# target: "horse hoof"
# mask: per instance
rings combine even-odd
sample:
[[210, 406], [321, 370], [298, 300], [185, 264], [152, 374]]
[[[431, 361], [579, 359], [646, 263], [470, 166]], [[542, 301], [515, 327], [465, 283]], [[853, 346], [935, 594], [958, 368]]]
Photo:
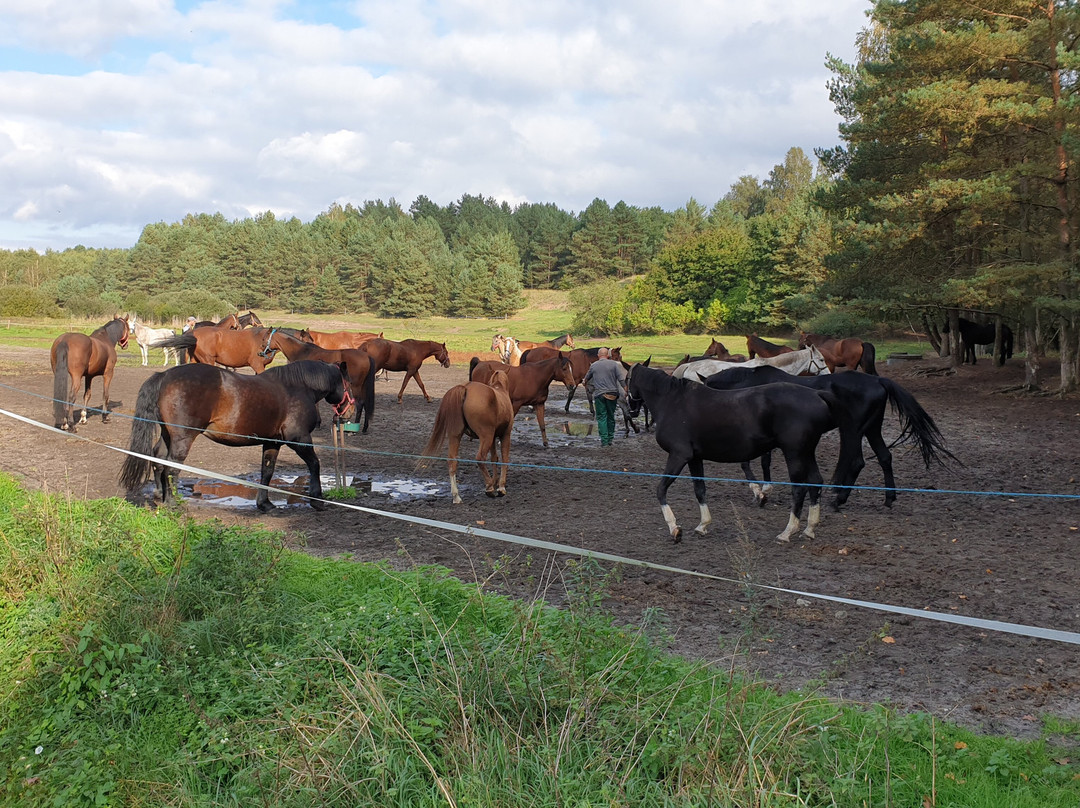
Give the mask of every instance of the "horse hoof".
[[275, 504], [268, 500], [261, 502], [257, 502], [257, 509], [264, 513], [267, 513], [277, 508]]
[[327, 508], [325, 500], [320, 499], [311, 499], [310, 504], [313, 509], [317, 511], [323, 511]]
[[452, 500], [453, 504], [458, 505], [462, 504], [463, 502], [462, 498], [459, 496], [455, 496]]
[[682, 535], [682, 529], [677, 527], [673, 530], [671, 534], [673, 543], [681, 543]]
[[498, 497], [502, 497], [506, 496], [506, 489], [502, 488], [501, 488], [497, 490], [497, 495]]
[[495, 490], [486, 490], [485, 492], [488, 497], [493, 498], [497, 497], [498, 495]]

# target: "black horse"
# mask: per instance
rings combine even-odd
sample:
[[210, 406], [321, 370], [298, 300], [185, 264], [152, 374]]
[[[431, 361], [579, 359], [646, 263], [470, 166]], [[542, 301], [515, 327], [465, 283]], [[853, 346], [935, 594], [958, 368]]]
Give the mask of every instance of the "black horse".
[[[943, 463], [942, 457], [956, 458], [943, 446], [943, 439], [935, 422], [909, 391], [890, 379], [866, 374], [844, 373], [805, 377], [793, 376], [777, 368], [762, 366], [753, 368], [733, 368], [708, 377], [706, 386], [720, 390], [741, 389], [765, 384], [792, 383], [817, 390], [826, 390], [833, 394], [841, 405], [842, 415], [834, 425], [840, 430], [840, 450], [832, 485], [836, 486], [833, 507], [837, 512], [847, 500], [865, 464], [862, 451], [862, 439], [866, 439], [874, 452], [882, 469], [885, 485], [885, 505], [890, 508], [896, 498], [895, 484], [890, 448], [908, 440], [916, 442], [927, 469], [934, 462]], [[881, 430], [888, 404], [896, 412], [901, 424], [901, 434], [891, 445], [885, 443]], [[763, 477], [767, 484], [770, 478], [771, 455], [763, 455], [762, 460]], [[762, 504], [765, 497], [754, 490]]]
[[[970, 358], [971, 365], [976, 364], [975, 345], [993, 345], [995, 341], [995, 327], [993, 323], [979, 324], [964, 318], [959, 318], [959, 329], [961, 338], [962, 364], [966, 364]], [[1006, 360], [1013, 357], [1013, 333], [1009, 326], [1002, 324], [1002, 354], [996, 357], [998, 366], [1002, 366]], [[950, 327], [947, 319], [943, 328], [943, 333], [950, 333]]]
[[701, 517], [696, 531], [703, 534], [713, 518], [705, 501], [704, 461], [744, 463], [779, 447], [784, 454], [792, 487], [792, 503], [787, 527], [776, 538], [786, 543], [798, 529], [801, 509], [808, 492], [810, 497], [809, 518], [804, 534], [811, 538], [820, 519], [820, 494], [822, 479], [814, 453], [822, 435], [832, 429], [837, 417], [832, 410], [840, 407], [833, 394], [789, 384], [768, 385], [733, 391], [715, 390], [696, 382], [673, 378], [662, 371], [635, 365], [630, 374], [628, 397], [632, 407], [647, 405], [653, 414], [657, 444], [668, 453], [668, 462], [656, 492], [673, 540], [679, 541], [682, 535], [665, 495], [674, 480], [688, 464]]

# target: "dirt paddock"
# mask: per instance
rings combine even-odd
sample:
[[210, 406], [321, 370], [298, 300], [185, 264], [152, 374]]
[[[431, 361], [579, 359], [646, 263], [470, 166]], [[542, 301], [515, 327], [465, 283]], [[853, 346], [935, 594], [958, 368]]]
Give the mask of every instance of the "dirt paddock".
[[[519, 413], [514, 435], [511, 468], [506, 498], [487, 499], [475, 467], [461, 466], [463, 505], [451, 505], [444, 463], [416, 473], [413, 458], [428, 436], [438, 403], [427, 403], [413, 384], [396, 404], [402, 373], [377, 383], [377, 405], [369, 435], [348, 434], [347, 474], [356, 478], [360, 505], [560, 543], [776, 587], [1080, 633], [1080, 505], [1076, 499], [1022, 495], [1080, 495], [1080, 399], [999, 393], [1023, 378], [1022, 359], [998, 370], [987, 361], [943, 375], [919, 375], [937, 361], [912, 362], [880, 369], [911, 391], [936, 420], [960, 465], [925, 470], [914, 450], [894, 449], [897, 485], [907, 489], [888, 510], [879, 491], [856, 491], [840, 515], [826, 507], [816, 538], [779, 546], [773, 539], [786, 523], [787, 495], [780, 487], [764, 509], [753, 508], [746, 484], [710, 481], [708, 497], [715, 521], [705, 537], [688, 530], [681, 545], [670, 541], [654, 492], [665, 457], [650, 434], [617, 434], [614, 448], [601, 449], [583, 400], [564, 413], [565, 389], [554, 386], [546, 411], [551, 448], [543, 448], [529, 412]], [[814, 684], [824, 694], [858, 702], [881, 701], [987, 731], [1027, 738], [1038, 732], [1044, 714], [1080, 719], [1080, 656], [1077, 646], [910, 617], [655, 570], [624, 566], [607, 588], [606, 607], [630, 623], [647, 611], [661, 615], [673, 651], [753, 672], [783, 688]], [[437, 564], [515, 595], [560, 601], [567, 557], [334, 507], [320, 513], [298, 503], [262, 516], [248, 500], [208, 505], [206, 497], [188, 496], [189, 512], [230, 523], [260, 523], [279, 530], [313, 554], [406, 564]], [[23, 479], [28, 486], [90, 498], [122, 495], [115, 482], [121, 455], [78, 438], [126, 447], [138, 387], [155, 369], [124, 362], [113, 382], [114, 416], [107, 425], [95, 417], [74, 436], [48, 434], [7, 417], [0, 418], [0, 469]], [[0, 347], [0, 408], [51, 424], [51, 379], [46, 351]], [[225, 448], [200, 437], [186, 462], [206, 470], [257, 479], [260, 457], [258, 448]], [[421, 374], [433, 397], [466, 379], [468, 357], [455, 356], [450, 370], [427, 362]], [[685, 529], [696, 525], [698, 513], [689, 480], [676, 481], [668, 499]], [[824, 475], [830, 477], [836, 455], [835, 436], [827, 436], [818, 452]], [[287, 449], [281, 453], [278, 476], [303, 474], [304, 466]], [[881, 472], [869, 449], [860, 485], [881, 486]], [[737, 467], [706, 464], [708, 476], [738, 477]], [[323, 477], [334, 472], [329, 450], [322, 449]], [[195, 478], [181, 474], [182, 489], [194, 493]], [[896, 419], [888, 416], [886, 438], [897, 434]], [[775, 462], [774, 477], [786, 479], [782, 462]], [[325, 425], [315, 442], [332, 442]], [[91, 404], [102, 399], [97, 379]]]

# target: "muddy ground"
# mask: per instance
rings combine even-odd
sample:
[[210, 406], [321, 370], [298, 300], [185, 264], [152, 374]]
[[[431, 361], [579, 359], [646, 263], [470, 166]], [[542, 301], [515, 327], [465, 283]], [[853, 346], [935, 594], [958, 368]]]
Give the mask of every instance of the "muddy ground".
[[[655, 475], [666, 459], [650, 434], [617, 434], [614, 448], [602, 450], [583, 401], [564, 413], [565, 389], [553, 387], [546, 414], [551, 448], [543, 449], [534, 420], [526, 410], [517, 416], [512, 455], [508, 497], [488, 499], [475, 467], [462, 466], [463, 505], [451, 505], [444, 465], [416, 474], [412, 458], [428, 435], [439, 402], [427, 403], [411, 383], [400, 406], [395, 399], [403, 374], [378, 382], [375, 416], [369, 435], [349, 434], [347, 472], [359, 490], [358, 505], [495, 530], [783, 588], [933, 611], [1080, 632], [1080, 503], [1075, 499], [990, 495], [994, 492], [1080, 495], [1080, 399], [1001, 393], [1024, 377], [1019, 358], [999, 370], [983, 359], [977, 367], [926, 375], [942, 361], [929, 359], [880, 369], [911, 391], [934, 417], [962, 465], [924, 469], [916, 453], [899, 447], [894, 451], [897, 485], [921, 491], [903, 492], [889, 510], [880, 491], [857, 491], [840, 515], [827, 508], [816, 538], [779, 546], [773, 539], [786, 523], [787, 496], [780, 488], [763, 510], [753, 506], [745, 483], [710, 482], [709, 499], [715, 521], [706, 537], [691, 532], [699, 514], [688, 479], [674, 483], [668, 497], [687, 535], [681, 545], [671, 542], [655, 499]], [[1074, 645], [960, 626], [655, 570], [624, 567], [607, 588], [606, 606], [627, 623], [660, 613], [673, 651], [749, 671], [784, 688], [812, 683], [827, 695], [858, 702], [880, 701], [995, 733], [1026, 737], [1037, 734], [1044, 714], [1080, 719], [1080, 654]], [[562, 601], [567, 557], [337, 508], [320, 513], [303, 504], [285, 505], [267, 516], [255, 510], [248, 494], [201, 486], [196, 476], [181, 475], [190, 513], [231, 523], [259, 523], [282, 531], [312, 554], [408, 564], [437, 564], [515, 595]], [[46, 432], [0, 417], [0, 469], [23, 479], [28, 486], [85, 497], [122, 495], [115, 482], [122, 456], [78, 438], [125, 447], [139, 384], [155, 369], [136, 366], [137, 352], [118, 368], [112, 391], [115, 413], [108, 425], [95, 418], [74, 437]], [[44, 351], [0, 347], [0, 408], [51, 424], [49, 359]], [[260, 457], [258, 448], [225, 448], [200, 437], [187, 461], [194, 467], [256, 479]], [[467, 355], [454, 355], [450, 370], [426, 363], [421, 375], [435, 398], [467, 376]], [[303, 465], [286, 449], [277, 472], [283, 481], [304, 473]], [[860, 485], [882, 486], [881, 471], [868, 449]], [[836, 439], [827, 436], [818, 453], [827, 479], [836, 458]], [[737, 477], [737, 467], [706, 464], [707, 475]], [[334, 472], [329, 450], [323, 449], [323, 477]], [[896, 418], [888, 417], [886, 438], [896, 435]], [[775, 476], [786, 480], [782, 462], [775, 463]], [[315, 442], [332, 442], [325, 426]], [[98, 379], [91, 404], [102, 399]]]

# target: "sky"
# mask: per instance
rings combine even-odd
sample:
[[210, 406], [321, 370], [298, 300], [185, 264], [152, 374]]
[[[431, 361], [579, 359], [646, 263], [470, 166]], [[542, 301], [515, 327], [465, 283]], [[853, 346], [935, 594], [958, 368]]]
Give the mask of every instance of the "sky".
[[839, 120], [827, 95], [827, 53], [851, 63], [870, 0], [328, 0], [313, 3], [272, 0], [0, 0], [0, 249], [130, 248], [146, 223], [179, 221], [188, 213], [220, 213], [232, 221], [266, 212], [309, 221], [332, 205], [394, 199], [406, 209], [420, 194], [443, 206], [471, 193], [510, 203], [549, 202], [575, 213], [596, 199], [675, 210], [692, 198], [709, 207], [742, 175], [764, 179], [795, 145], [813, 159], [813, 148], [837, 145]]

